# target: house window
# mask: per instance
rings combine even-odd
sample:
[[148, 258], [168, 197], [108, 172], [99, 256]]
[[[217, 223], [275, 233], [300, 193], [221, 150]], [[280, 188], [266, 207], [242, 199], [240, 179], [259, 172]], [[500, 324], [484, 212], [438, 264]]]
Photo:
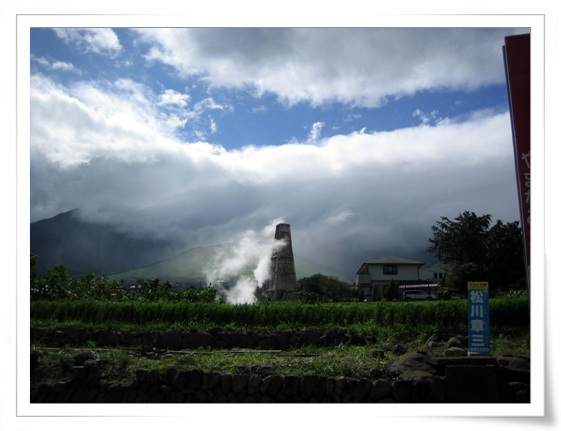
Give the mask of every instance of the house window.
[[397, 274], [397, 265], [384, 265], [383, 268], [383, 274]]

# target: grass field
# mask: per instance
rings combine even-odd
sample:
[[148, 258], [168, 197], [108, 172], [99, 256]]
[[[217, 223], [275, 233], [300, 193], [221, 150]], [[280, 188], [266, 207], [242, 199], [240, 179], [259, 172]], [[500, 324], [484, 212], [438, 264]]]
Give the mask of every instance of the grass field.
[[[216, 326], [274, 328], [319, 328], [335, 326], [349, 328], [363, 328], [402, 325], [415, 329], [425, 326], [460, 331], [465, 329], [467, 322], [467, 300], [427, 301], [415, 303], [389, 302], [308, 304], [281, 302], [235, 305], [212, 303], [119, 301], [55, 301], [32, 301], [31, 306], [31, 320], [37, 322], [71, 322], [75, 324], [111, 327], [115, 328], [131, 326], [140, 327], [179, 327], [196, 329]], [[506, 297], [490, 299], [491, 328], [520, 328], [529, 327], [529, 308], [526, 298]]]
[[[232, 305], [215, 303], [122, 301], [113, 303], [105, 301], [31, 301], [31, 326], [37, 328], [63, 329], [79, 327], [93, 329], [101, 328], [135, 332], [165, 331], [172, 328], [203, 332], [215, 327], [242, 331], [250, 329], [259, 332], [286, 330], [343, 328], [349, 333], [374, 337], [365, 345], [344, 344], [328, 347], [305, 346], [275, 354], [249, 350], [243, 354], [219, 350], [200, 349], [150, 358], [116, 348], [100, 349], [92, 342], [85, 346], [54, 348], [34, 342], [32, 348], [37, 349], [54, 365], [37, 383], [57, 380], [60, 358], [74, 354], [79, 350], [92, 349], [107, 369], [108, 377], [116, 380], [130, 378], [136, 368], [164, 368], [168, 366], [194, 368], [234, 373], [252, 373], [262, 369], [262, 373], [293, 374], [317, 373], [330, 376], [369, 377], [373, 366], [383, 372], [398, 357], [391, 351], [397, 343], [415, 351], [425, 351], [432, 340], [440, 340], [431, 351], [444, 353], [447, 337], [454, 334], [467, 335], [467, 300], [459, 300], [407, 303], [394, 302], [307, 304], [286, 302], [245, 305]], [[493, 354], [513, 354], [530, 355], [529, 309], [527, 298], [505, 297], [490, 299], [491, 347]], [[386, 351], [385, 357], [372, 358], [369, 353], [374, 347]]]

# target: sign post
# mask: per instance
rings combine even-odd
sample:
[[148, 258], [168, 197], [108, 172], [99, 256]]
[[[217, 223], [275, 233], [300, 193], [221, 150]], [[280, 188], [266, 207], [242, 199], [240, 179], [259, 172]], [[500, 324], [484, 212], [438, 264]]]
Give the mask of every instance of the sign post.
[[488, 282], [468, 282], [468, 319], [469, 343], [468, 354], [490, 354], [490, 335], [489, 312], [489, 291]]
[[531, 98], [531, 72], [530, 33], [506, 37], [503, 52], [509, 100], [511, 117], [511, 122], [514, 150], [520, 211], [521, 225], [524, 234], [527, 288], [530, 289], [530, 211], [531, 171], [530, 166]]

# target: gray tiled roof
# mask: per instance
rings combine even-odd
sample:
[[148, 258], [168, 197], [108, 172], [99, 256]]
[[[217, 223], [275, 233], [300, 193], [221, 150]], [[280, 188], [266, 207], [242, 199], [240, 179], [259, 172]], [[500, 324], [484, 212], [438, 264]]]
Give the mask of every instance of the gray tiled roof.
[[420, 265], [424, 265], [424, 263], [422, 262], [411, 260], [393, 256], [385, 256], [385, 257], [378, 259], [366, 262], [364, 263], [369, 264], [399, 264]]

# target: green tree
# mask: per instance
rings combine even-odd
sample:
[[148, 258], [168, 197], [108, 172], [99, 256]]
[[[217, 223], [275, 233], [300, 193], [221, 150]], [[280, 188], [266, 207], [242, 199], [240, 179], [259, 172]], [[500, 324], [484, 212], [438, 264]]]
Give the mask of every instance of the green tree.
[[319, 301], [322, 299], [337, 301], [353, 296], [348, 285], [344, 282], [333, 276], [328, 276], [321, 274], [315, 274], [310, 277], [305, 277], [299, 280], [299, 293], [305, 293], [305, 298], [315, 298]]
[[491, 227], [491, 215], [486, 214], [481, 216], [469, 211], [465, 211], [453, 220], [444, 217], [432, 227], [433, 237], [429, 239], [431, 246], [426, 250], [432, 253], [451, 269], [447, 279], [448, 286], [463, 293], [467, 290], [467, 281], [489, 281], [491, 289], [508, 289], [524, 276], [522, 231], [517, 222], [504, 224], [500, 219]]
[[488, 278], [490, 283], [495, 285], [504, 290], [525, 288], [525, 271], [524, 248], [523, 233], [518, 222], [504, 223], [500, 220], [489, 230], [488, 253]]
[[398, 288], [398, 286], [394, 279], [392, 279], [389, 284], [389, 285], [385, 287], [383, 295], [384, 298], [389, 301], [394, 301], [399, 299]]

